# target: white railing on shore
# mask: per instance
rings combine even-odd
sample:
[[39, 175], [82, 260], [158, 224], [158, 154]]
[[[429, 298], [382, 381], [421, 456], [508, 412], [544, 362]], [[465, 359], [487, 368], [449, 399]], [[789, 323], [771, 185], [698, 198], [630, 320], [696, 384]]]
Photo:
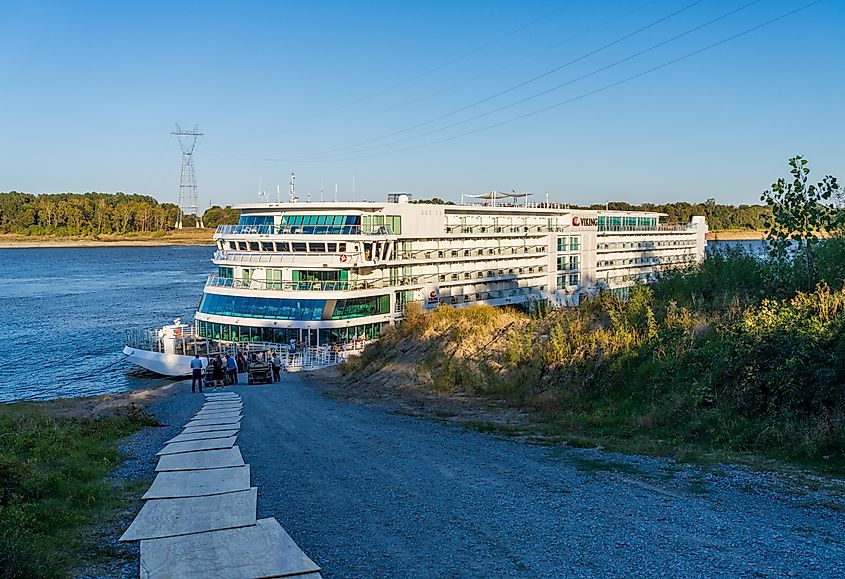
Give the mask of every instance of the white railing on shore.
[[307, 371], [337, 365], [352, 356], [357, 355], [372, 341], [356, 340], [329, 345], [300, 347], [291, 352], [289, 345], [271, 342], [238, 342], [210, 339], [195, 334], [194, 325], [185, 328], [176, 339], [173, 351], [167, 352], [165, 348], [165, 340], [160, 329], [150, 328], [128, 330], [126, 336], [126, 345], [135, 349], [153, 352], [190, 356], [198, 354], [202, 357], [207, 358], [220, 354], [228, 354], [233, 356], [240, 352], [248, 358], [253, 354], [259, 354], [266, 359], [277, 353], [282, 357], [288, 371]]

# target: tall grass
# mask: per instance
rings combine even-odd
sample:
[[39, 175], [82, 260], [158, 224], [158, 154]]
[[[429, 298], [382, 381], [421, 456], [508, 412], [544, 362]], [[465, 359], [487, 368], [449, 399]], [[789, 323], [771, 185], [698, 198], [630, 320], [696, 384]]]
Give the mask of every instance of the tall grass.
[[81, 418], [58, 418], [37, 405], [23, 403], [0, 406], [0, 578], [65, 577], [80, 563], [83, 552], [102, 548], [87, 543], [84, 533], [87, 526], [93, 524], [121, 499], [114, 485], [105, 480], [105, 475], [121, 461], [117, 446], [118, 439], [153, 423], [146, 415], [134, 411], [94, 420]]
[[532, 410], [561, 430], [621, 439], [646, 435], [669, 445], [692, 444], [702, 448], [747, 451], [794, 460], [845, 465], [845, 309], [843, 243], [832, 239], [819, 247], [817, 285], [813, 292], [801, 292], [801, 263], [761, 259], [738, 248], [712, 255], [690, 270], [668, 272], [652, 286], [634, 288], [627, 302], [605, 294], [577, 308], [557, 310], [539, 319], [492, 308], [477, 307], [461, 310], [443, 307], [428, 315], [412, 308], [404, 325], [395, 329], [375, 348], [366, 353], [354, 377], [361, 378], [378, 371], [383, 360], [400, 359], [411, 351], [424, 352], [418, 361], [425, 387], [503, 399]]

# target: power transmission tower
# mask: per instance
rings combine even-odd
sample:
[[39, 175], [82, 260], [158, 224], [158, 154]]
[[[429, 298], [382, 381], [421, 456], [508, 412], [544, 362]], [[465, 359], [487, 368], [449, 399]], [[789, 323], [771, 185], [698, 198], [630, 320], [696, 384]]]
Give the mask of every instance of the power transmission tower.
[[198, 130], [198, 124], [192, 131], [183, 131], [177, 123], [176, 130], [172, 134], [177, 136], [182, 153], [181, 179], [180, 183], [177, 221], [175, 226], [177, 230], [183, 228], [183, 216], [188, 215], [195, 215], [197, 228], [204, 228], [199, 208], [195, 170], [192, 155], [198, 136], [202, 135]]

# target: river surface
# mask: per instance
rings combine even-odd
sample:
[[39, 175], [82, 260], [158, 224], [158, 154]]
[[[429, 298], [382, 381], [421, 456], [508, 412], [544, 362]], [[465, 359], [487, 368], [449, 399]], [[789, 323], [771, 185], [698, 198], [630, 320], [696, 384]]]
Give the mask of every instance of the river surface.
[[161, 326], [180, 316], [190, 322], [202, 292], [205, 277], [212, 271], [211, 257], [214, 247], [173, 247], [52, 248], [0, 249], [0, 267], [7, 277], [0, 295], [0, 365], [0, 401], [19, 399], [68, 397], [124, 391], [162, 384], [165, 380], [135, 368], [124, 361], [122, 350], [126, 329]]
[[[201, 295], [205, 277], [214, 270], [210, 260], [214, 247], [166, 247], [53, 248], [0, 249], [0, 270], [8, 272], [0, 297], [0, 366], [0, 401], [28, 398], [40, 399], [91, 395], [138, 389], [162, 384], [165, 380], [127, 364], [121, 352], [126, 330], [141, 327], [159, 327], [178, 317], [189, 323]], [[753, 250], [763, 247], [760, 241], [709, 242], [709, 248], [741, 244]]]

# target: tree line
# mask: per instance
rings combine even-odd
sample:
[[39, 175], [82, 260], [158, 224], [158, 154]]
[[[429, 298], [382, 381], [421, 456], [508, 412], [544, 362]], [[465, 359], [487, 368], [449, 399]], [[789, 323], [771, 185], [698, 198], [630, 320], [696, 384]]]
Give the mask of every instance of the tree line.
[[[0, 232], [35, 236], [46, 235], [89, 235], [163, 232], [173, 228], [180, 209], [175, 204], [159, 202], [151, 196], [134, 194], [117, 193], [113, 194], [92, 192], [82, 193], [43, 194], [39, 195], [12, 191], [0, 194]], [[215, 227], [219, 224], [236, 223], [240, 213], [229, 206], [224, 208], [213, 206], [203, 212], [203, 221], [206, 227]], [[186, 216], [183, 220], [184, 226], [194, 226], [194, 216]]]
[[[173, 203], [161, 203], [149, 195], [117, 193], [113, 194], [91, 192], [82, 194], [70, 193], [38, 195], [14, 192], [0, 193], [0, 233], [12, 233], [30, 235], [89, 235], [163, 232], [173, 228], [179, 208]], [[765, 205], [730, 205], [716, 203], [713, 198], [701, 203], [680, 202], [661, 204], [646, 203], [637, 205], [624, 202], [611, 202], [607, 204], [596, 204], [582, 208], [634, 211], [655, 211], [667, 214], [666, 222], [688, 222], [692, 215], [704, 215], [711, 230], [765, 230], [767, 219], [771, 217], [770, 209]], [[206, 227], [236, 223], [240, 213], [229, 206], [224, 207], [214, 206], [204, 210], [203, 221]], [[416, 202], [452, 204], [436, 197]], [[194, 225], [194, 216], [186, 216], [183, 221], [186, 228]]]

